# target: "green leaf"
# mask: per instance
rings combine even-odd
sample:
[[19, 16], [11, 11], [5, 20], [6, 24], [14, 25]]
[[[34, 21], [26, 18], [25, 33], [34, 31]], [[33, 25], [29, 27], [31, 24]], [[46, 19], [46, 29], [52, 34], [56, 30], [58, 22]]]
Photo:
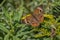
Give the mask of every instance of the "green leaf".
[[16, 35], [17, 37], [20, 36], [20, 37], [24, 35], [31, 33], [29, 31], [27, 32], [21, 32], [19, 35], [19, 33]]
[[1, 38], [0, 36], [0, 40], [3, 40], [2, 36]]
[[5, 9], [7, 8], [3, 8], [3, 12], [6, 19], [10, 19], [10, 16], [8, 10]]
[[16, 23], [15, 26], [18, 27], [23, 27], [23, 29], [26, 25], [27, 24], [22, 24]]
[[51, 38], [43, 38], [43, 40], [51, 40]]
[[9, 31], [4, 25], [4, 23], [0, 23], [0, 30], [4, 31], [4, 32], [8, 33]]
[[23, 12], [23, 8], [19, 8], [21, 9], [19, 11], [14, 13], [14, 19], [13, 17], [14, 21], [19, 21], [21, 19]]
[[18, 37], [14, 36], [13, 35], [13, 40], [20, 40]]
[[60, 39], [60, 35], [55, 36], [59, 39]]
[[6, 36], [5, 34], [4, 40], [9, 40], [10, 33], [9, 32]]

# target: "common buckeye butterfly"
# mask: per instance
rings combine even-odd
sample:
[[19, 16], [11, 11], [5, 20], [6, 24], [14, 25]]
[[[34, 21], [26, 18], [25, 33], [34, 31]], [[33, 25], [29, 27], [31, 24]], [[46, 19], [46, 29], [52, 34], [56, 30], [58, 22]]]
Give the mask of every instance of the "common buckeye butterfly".
[[43, 13], [43, 9], [40, 7], [42, 6], [38, 7], [37, 7], [32, 14], [28, 14], [28, 15], [22, 17], [22, 22], [30, 25], [36, 27], [34, 26], [38, 26], [43, 22], [44, 18]]

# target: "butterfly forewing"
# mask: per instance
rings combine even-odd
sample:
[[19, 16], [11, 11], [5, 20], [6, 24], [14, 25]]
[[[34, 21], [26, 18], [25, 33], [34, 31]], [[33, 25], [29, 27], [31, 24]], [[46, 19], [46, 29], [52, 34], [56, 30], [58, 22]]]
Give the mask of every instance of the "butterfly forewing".
[[39, 23], [42, 23], [44, 19], [43, 12], [42, 8], [38, 7], [38, 8], [34, 10], [33, 14], [35, 18], [36, 18]]

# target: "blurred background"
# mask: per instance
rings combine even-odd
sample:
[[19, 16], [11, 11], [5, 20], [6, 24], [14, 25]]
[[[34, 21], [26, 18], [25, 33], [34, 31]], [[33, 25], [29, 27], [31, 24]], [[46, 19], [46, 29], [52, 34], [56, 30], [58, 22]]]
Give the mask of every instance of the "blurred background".
[[[60, 0], [0, 0], [0, 40], [60, 40]], [[34, 28], [28, 25], [24, 24], [21, 23], [21, 19], [23, 14], [29, 14], [34, 11], [35, 8], [41, 5], [42, 5], [43, 5], [43, 9], [45, 14], [49, 14], [49, 16], [50, 18], [52, 14], [53, 15], [51, 20], [50, 21], [50, 22], [48, 21], [44, 23], [42, 23], [42, 28]], [[51, 21], [54, 20], [52, 21], [56, 23], [54, 24], [56, 28], [56, 36], [52, 38], [51, 38], [49, 34], [50, 34], [50, 27], [52, 23], [50, 24]], [[48, 17], [47, 16], [47, 18], [48, 18]], [[54, 17], [55, 18], [53, 18], [53, 17]], [[45, 30], [45, 31], [44, 32], [44, 30]], [[48, 23], [48, 22], [49, 22], [49, 23]]]

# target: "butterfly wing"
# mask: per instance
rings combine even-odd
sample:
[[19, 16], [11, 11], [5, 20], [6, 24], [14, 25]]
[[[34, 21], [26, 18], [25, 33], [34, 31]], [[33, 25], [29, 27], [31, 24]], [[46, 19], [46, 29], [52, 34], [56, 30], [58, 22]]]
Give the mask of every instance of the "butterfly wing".
[[28, 14], [24, 20], [23, 18], [23, 22], [27, 24], [35, 27], [39, 25], [38, 21], [30, 14], [29, 16]]
[[38, 8], [34, 10], [33, 14], [35, 18], [36, 18], [39, 23], [42, 23], [44, 19], [43, 12], [42, 8], [38, 7], [36, 7]]
[[39, 26], [39, 24], [43, 22], [44, 19], [43, 12], [42, 8], [38, 7], [37, 7], [32, 14], [25, 15], [27, 16], [25, 17], [24, 17], [22, 21], [25, 23], [35, 27], [38, 26]]

